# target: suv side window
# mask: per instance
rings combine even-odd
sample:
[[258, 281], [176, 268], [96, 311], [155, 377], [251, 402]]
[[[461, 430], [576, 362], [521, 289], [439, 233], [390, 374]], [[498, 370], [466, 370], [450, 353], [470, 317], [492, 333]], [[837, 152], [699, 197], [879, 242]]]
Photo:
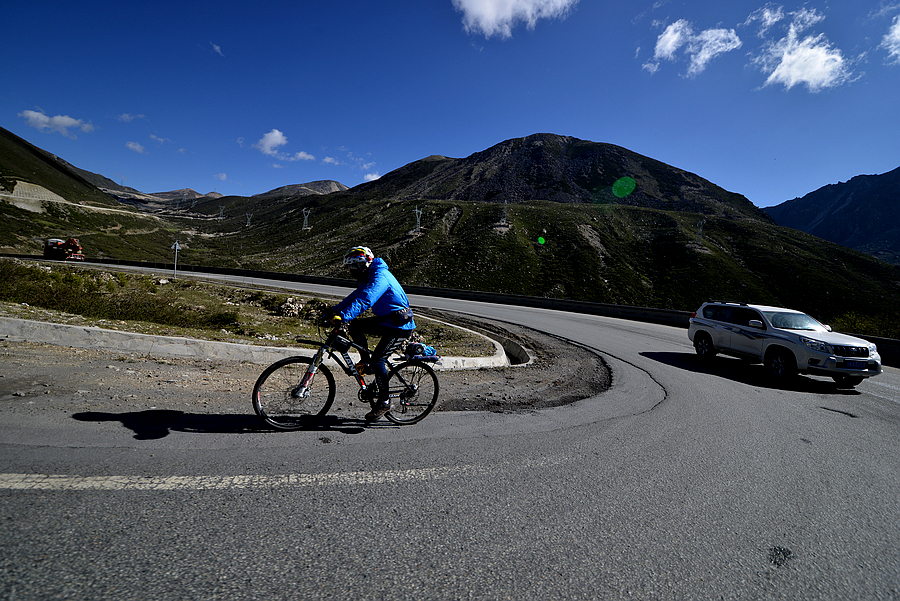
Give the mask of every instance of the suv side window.
[[734, 310], [732, 307], [726, 306], [718, 306], [715, 315], [713, 319], [727, 323], [731, 322]]
[[762, 321], [762, 319], [758, 312], [752, 309], [746, 308], [739, 308], [734, 310], [731, 321], [733, 324], [741, 326], [748, 326], [750, 320], [758, 320]]
[[703, 316], [706, 318], [715, 320], [717, 319], [717, 315], [721, 307], [714, 305], [708, 305], [703, 308]]

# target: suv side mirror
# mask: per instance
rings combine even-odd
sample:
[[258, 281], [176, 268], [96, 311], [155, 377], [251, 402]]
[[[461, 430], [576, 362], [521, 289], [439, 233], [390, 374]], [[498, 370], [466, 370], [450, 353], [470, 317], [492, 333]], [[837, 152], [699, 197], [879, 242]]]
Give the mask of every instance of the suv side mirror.
[[758, 320], [751, 320], [748, 322], [748, 326], [754, 328], [761, 329], [765, 329], [765, 328], [762, 321]]
[[826, 331], [831, 332], [833, 331], [831, 326], [829, 325], [824, 325]]

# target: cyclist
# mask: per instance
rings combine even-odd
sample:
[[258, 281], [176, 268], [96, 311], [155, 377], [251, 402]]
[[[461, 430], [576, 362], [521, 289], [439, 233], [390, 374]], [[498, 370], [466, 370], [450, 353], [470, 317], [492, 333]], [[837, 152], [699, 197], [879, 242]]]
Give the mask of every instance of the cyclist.
[[[362, 360], [356, 367], [362, 374], [362, 368], [375, 375], [378, 397], [372, 404], [372, 411], [365, 416], [366, 421], [376, 421], [391, 409], [388, 392], [386, 361], [390, 354], [399, 347], [404, 340], [408, 339], [415, 329], [412, 310], [405, 292], [382, 258], [375, 258], [370, 248], [358, 246], [350, 249], [344, 256], [343, 264], [348, 267], [351, 275], [359, 284], [358, 288], [326, 313], [326, 318], [334, 323], [341, 322], [349, 323], [348, 332], [353, 341], [364, 349]], [[380, 336], [380, 340], [373, 351], [369, 352], [367, 335]], [[372, 309], [373, 317], [356, 319], [368, 309]]]

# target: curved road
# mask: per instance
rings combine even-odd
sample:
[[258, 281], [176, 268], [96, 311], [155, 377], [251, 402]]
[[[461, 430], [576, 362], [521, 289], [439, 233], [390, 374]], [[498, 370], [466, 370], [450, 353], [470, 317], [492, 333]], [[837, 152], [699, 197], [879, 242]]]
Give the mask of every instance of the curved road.
[[[35, 414], [34, 423], [1, 425], [0, 598], [183, 599], [574, 599], [890, 599], [900, 597], [900, 373], [894, 368], [848, 392], [823, 379], [804, 376], [783, 390], [763, 383], [762, 368], [722, 357], [706, 368], [695, 360], [685, 330], [600, 317], [414, 296], [413, 305], [436, 307], [528, 325], [597, 348], [613, 367], [612, 390], [570, 406], [528, 414], [437, 413], [416, 426], [283, 433], [205, 434], [175, 432], [160, 440], [139, 441], [118, 422], [88, 423]], [[345, 294], [347, 290], [303, 285], [317, 293]]]

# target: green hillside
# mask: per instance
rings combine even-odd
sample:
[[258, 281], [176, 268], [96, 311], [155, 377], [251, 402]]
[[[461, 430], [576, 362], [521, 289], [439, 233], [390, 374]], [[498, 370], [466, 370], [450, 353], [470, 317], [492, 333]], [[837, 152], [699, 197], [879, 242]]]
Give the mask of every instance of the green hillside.
[[[617, 205], [573, 204], [533, 201], [507, 206], [488, 203], [439, 201], [401, 202], [362, 200], [349, 193], [285, 203], [258, 221], [255, 212], [249, 228], [239, 216], [206, 223], [220, 235], [190, 238], [181, 256], [185, 262], [326, 276], [344, 276], [339, 260], [347, 247], [366, 243], [387, 261], [402, 282], [427, 286], [510, 293], [690, 311], [711, 298], [789, 306], [807, 311], [828, 320], [851, 311], [893, 315], [900, 293], [900, 269], [859, 252], [772, 223]], [[241, 209], [241, 199], [225, 199], [233, 213]], [[309, 209], [309, 229], [302, 230], [303, 208]], [[698, 242], [698, 222], [704, 218], [702, 242]], [[417, 207], [421, 212], [419, 233], [415, 232]], [[509, 228], [499, 227], [505, 209]]]

